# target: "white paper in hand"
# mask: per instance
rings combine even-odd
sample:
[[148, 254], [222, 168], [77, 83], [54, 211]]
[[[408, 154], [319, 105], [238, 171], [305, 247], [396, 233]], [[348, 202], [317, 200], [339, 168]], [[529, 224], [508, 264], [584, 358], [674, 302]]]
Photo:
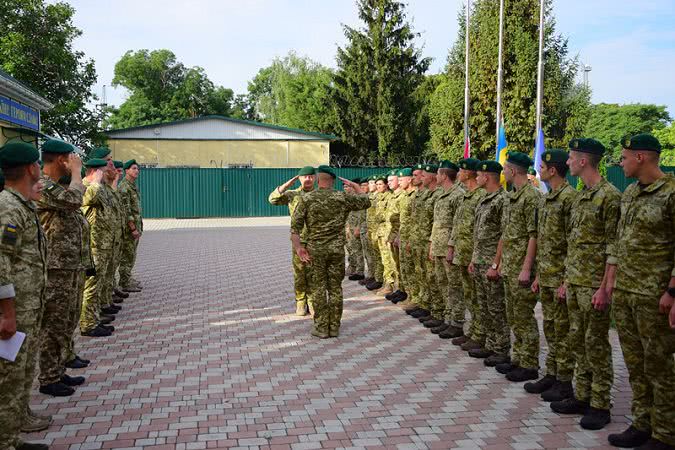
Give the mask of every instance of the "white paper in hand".
[[24, 341], [26, 336], [24, 332], [17, 331], [13, 337], [7, 340], [0, 340], [0, 358], [10, 361], [10, 362], [14, 362], [19, 351]]

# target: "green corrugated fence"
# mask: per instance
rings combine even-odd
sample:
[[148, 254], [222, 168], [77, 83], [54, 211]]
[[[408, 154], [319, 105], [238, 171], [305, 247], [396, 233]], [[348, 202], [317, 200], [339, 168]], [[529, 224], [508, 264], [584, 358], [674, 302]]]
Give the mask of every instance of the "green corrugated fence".
[[[149, 218], [241, 217], [283, 216], [288, 214], [288, 208], [269, 205], [267, 200], [269, 193], [277, 186], [294, 176], [298, 170], [293, 168], [284, 169], [210, 168], [144, 168], [139, 179], [144, 217]], [[349, 178], [366, 176], [385, 171], [381, 168], [337, 168], [336, 172], [338, 176]], [[609, 167], [607, 171], [607, 179], [622, 191], [633, 181], [625, 178], [621, 167]], [[668, 167], [664, 170], [675, 172], [675, 167]], [[576, 187], [576, 180], [570, 177], [570, 182]]]

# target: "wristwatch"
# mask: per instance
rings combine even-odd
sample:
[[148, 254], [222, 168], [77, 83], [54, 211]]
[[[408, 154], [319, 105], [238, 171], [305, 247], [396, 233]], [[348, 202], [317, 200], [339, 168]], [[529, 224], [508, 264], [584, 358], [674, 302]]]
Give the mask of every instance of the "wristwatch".
[[670, 287], [667, 289], [667, 293], [673, 298], [675, 298], [675, 287]]
[[498, 267], [499, 266], [495, 263], [494, 262], [491, 266], [491, 269], [496, 270]]

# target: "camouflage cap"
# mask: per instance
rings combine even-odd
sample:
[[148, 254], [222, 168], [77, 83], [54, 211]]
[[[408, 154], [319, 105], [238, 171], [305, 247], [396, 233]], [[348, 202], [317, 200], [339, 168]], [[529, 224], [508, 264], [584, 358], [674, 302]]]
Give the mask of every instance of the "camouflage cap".
[[652, 135], [647, 133], [641, 133], [643, 134], [638, 134], [631, 137], [624, 138], [622, 141], [622, 147], [627, 150], [635, 150], [652, 151], [660, 153], [662, 149], [661, 145], [658, 139]]
[[521, 152], [514, 151], [512, 152], [508, 152], [506, 162], [525, 168], [527, 168], [533, 165], [532, 159], [526, 154]]
[[0, 168], [12, 168], [32, 164], [38, 161], [40, 157], [38, 150], [33, 145], [20, 141], [11, 141], [0, 148]]
[[74, 146], [64, 141], [57, 139], [49, 139], [42, 145], [41, 149], [43, 153], [62, 154], [68, 154], [74, 152], [75, 148]]
[[603, 144], [596, 140], [591, 138], [575, 138], [570, 141], [569, 145], [569, 149], [572, 151], [594, 154], [599, 155], [603, 155], [605, 151], [605, 148]]
[[552, 149], [545, 151], [542, 155], [542, 161], [546, 163], [564, 163], [568, 160], [569, 154], [565, 151], [561, 149]]
[[497, 161], [493, 160], [487, 160], [481, 161], [477, 164], [476, 170], [478, 171], [494, 173], [499, 174], [501, 173], [503, 169], [501, 164]]

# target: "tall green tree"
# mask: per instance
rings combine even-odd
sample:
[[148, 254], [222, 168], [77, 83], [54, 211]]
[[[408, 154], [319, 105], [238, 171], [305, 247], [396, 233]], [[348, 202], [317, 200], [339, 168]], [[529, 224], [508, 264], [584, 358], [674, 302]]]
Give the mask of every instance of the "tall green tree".
[[337, 48], [337, 70], [334, 80], [334, 96], [338, 129], [344, 141], [354, 148], [356, 153], [365, 156], [376, 156], [394, 159], [404, 155], [419, 154], [422, 150], [419, 146], [418, 114], [421, 108], [418, 89], [425, 81], [424, 75], [432, 61], [422, 56], [421, 50], [415, 46], [415, 39], [419, 36], [407, 21], [404, 4], [394, 0], [357, 0], [357, 7], [363, 28], [343, 27], [348, 42], [345, 48]]
[[334, 109], [332, 103], [330, 87], [333, 71], [306, 57], [301, 57], [291, 52], [283, 58], [276, 58], [270, 66], [261, 69], [248, 86], [249, 103], [254, 107], [256, 115], [260, 120], [270, 123], [317, 132], [332, 133], [335, 129]]
[[667, 166], [675, 166], [675, 122], [671, 122], [669, 126], [653, 130], [653, 134], [658, 138], [662, 146], [662, 150], [660, 158], [661, 164]]
[[665, 106], [649, 104], [629, 104], [625, 105], [601, 103], [592, 106], [589, 120], [584, 130], [585, 135], [598, 139], [611, 151], [609, 158], [610, 162], [618, 162], [621, 150], [621, 141], [623, 137], [640, 133], [658, 131], [665, 128], [670, 121], [670, 117]]
[[97, 77], [93, 60], [87, 58], [83, 52], [74, 50], [73, 41], [83, 34], [73, 23], [74, 8], [64, 2], [46, 2], [42, 0], [3, 0], [0, 6], [0, 68], [27, 85], [54, 104], [54, 108], [42, 114], [42, 131], [86, 148], [102, 139], [100, 132], [101, 109], [96, 104], [97, 98], [92, 89]]
[[174, 53], [165, 49], [150, 51], [144, 49], [136, 51], [128, 51], [116, 64], [112, 82], [113, 86], [122, 86], [130, 92], [128, 99], [118, 108], [112, 108], [107, 125], [113, 128], [122, 128], [207, 115], [211, 114], [228, 116], [232, 114], [232, 105], [234, 101], [234, 94], [232, 90], [213, 84], [202, 67], [187, 67], [178, 61]]
[[[505, 0], [502, 108], [509, 148], [532, 153], [535, 137], [539, 18], [539, 0]], [[491, 0], [478, 0], [474, 2], [469, 27], [470, 44], [469, 49], [470, 67], [469, 71], [470, 97], [470, 136], [473, 155], [482, 158], [493, 158], [496, 141], [496, 94], [498, 59], [499, 3]], [[581, 132], [589, 114], [590, 94], [587, 89], [575, 83], [578, 65], [576, 59], [570, 58], [566, 39], [555, 32], [555, 20], [552, 16], [551, 1], [546, 1], [547, 19], [545, 24], [543, 126], [546, 146], [563, 146], [569, 138]], [[457, 39], [450, 50], [444, 78], [431, 98], [431, 141], [434, 151], [440, 156], [454, 158], [461, 156], [464, 142], [463, 122], [465, 66], [465, 10], [459, 13], [460, 26]]]

